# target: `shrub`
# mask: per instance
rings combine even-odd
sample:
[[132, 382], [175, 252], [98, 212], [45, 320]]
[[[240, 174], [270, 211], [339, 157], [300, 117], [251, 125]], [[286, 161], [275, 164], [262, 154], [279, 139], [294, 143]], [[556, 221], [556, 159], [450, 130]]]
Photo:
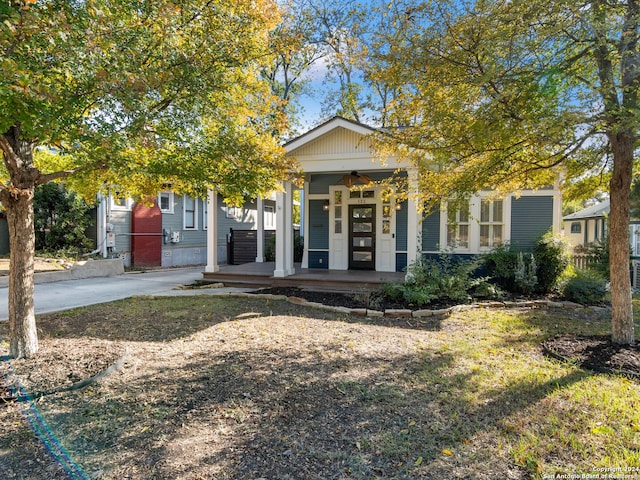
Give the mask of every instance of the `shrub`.
[[537, 284], [536, 267], [536, 262], [534, 257], [529, 253], [525, 253], [514, 248], [508, 245], [501, 245], [483, 257], [482, 261], [486, 269], [492, 280], [505, 290], [514, 293], [522, 293], [527, 294], [532, 293]]
[[588, 270], [576, 270], [574, 276], [569, 278], [563, 288], [563, 296], [568, 300], [586, 305], [599, 304], [605, 300], [607, 289], [606, 280], [596, 273]]
[[490, 276], [503, 288], [511, 291], [515, 282], [515, 272], [518, 260], [516, 251], [512, 250], [509, 244], [504, 244], [497, 247], [492, 251], [484, 256], [482, 260]]
[[425, 259], [421, 257], [407, 268], [406, 282], [385, 284], [381, 289], [381, 294], [392, 300], [401, 301], [420, 306], [439, 300], [458, 302], [468, 302], [471, 298], [471, 293], [486, 282], [486, 278], [474, 278], [473, 274], [476, 270], [479, 263], [475, 260], [460, 260], [448, 254], [441, 256], [437, 259]]
[[74, 192], [66, 189], [63, 185], [55, 183], [47, 183], [37, 187], [34, 196], [34, 224], [36, 244], [36, 250], [48, 252], [50, 256], [61, 250], [60, 256], [74, 256], [92, 249], [93, 242], [87, 237], [86, 233], [92, 221], [90, 214], [91, 208], [85, 201]]
[[[269, 237], [265, 243], [265, 249], [264, 251], [265, 261], [269, 262], [271, 261], [275, 261], [275, 252], [276, 236], [275, 234]], [[294, 234], [294, 262], [301, 262], [302, 260], [304, 248], [304, 238], [297, 234]]]
[[535, 258], [533, 255], [527, 254], [526, 261], [523, 252], [518, 252], [517, 257], [516, 267], [514, 271], [514, 283], [518, 291], [527, 295], [533, 293], [538, 283], [537, 271]]
[[569, 264], [570, 257], [567, 243], [562, 239], [550, 232], [548, 232], [539, 239], [534, 246], [533, 255], [537, 266], [536, 270], [537, 283], [534, 290], [538, 293], [545, 294], [551, 292], [557, 284], [558, 280]]
[[543, 294], [551, 292], [558, 282], [558, 280], [569, 264], [568, 248], [565, 242], [551, 233], [547, 233], [536, 242], [533, 253], [527, 253], [507, 245], [501, 245], [483, 257], [483, 262], [493, 281], [506, 290], [515, 293], [520, 293], [528, 295], [535, 292]]

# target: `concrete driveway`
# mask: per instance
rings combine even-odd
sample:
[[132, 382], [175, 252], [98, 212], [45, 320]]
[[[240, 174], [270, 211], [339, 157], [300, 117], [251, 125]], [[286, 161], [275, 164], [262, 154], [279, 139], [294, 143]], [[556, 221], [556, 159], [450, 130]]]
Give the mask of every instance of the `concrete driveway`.
[[[191, 268], [185, 268], [126, 273], [121, 275], [106, 277], [89, 278], [37, 284], [35, 288], [35, 306], [36, 314], [41, 314], [112, 301], [138, 295], [203, 295], [220, 294], [232, 291], [246, 291], [246, 289], [228, 288], [189, 290], [175, 290], [182, 285], [188, 285], [202, 278], [203, 266]], [[0, 321], [8, 321], [8, 288], [0, 288]]]

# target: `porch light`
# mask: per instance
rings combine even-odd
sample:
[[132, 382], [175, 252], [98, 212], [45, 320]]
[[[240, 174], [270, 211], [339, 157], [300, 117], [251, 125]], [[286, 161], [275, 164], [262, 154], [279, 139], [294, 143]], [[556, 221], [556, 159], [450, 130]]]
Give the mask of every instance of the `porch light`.
[[325, 201], [322, 208], [323, 208], [323, 211], [329, 211], [330, 207], [329, 200], [325, 200]]
[[397, 211], [401, 210], [402, 206], [402, 204], [400, 200], [398, 199], [396, 199], [395, 204], [395, 210]]

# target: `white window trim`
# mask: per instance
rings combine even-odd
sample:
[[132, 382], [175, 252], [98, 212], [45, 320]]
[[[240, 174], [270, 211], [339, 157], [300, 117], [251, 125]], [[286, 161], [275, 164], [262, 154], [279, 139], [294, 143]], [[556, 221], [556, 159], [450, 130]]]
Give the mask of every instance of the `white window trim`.
[[[478, 222], [479, 226], [478, 239], [480, 251], [491, 251], [499, 245], [504, 243], [505, 229], [505, 207], [508, 199], [500, 198], [489, 198], [481, 196], [479, 200], [480, 210], [478, 213]], [[502, 240], [497, 244], [492, 237], [489, 239], [490, 245], [486, 245], [484, 246], [480, 244], [481, 240], [481, 226], [486, 225], [491, 227], [500, 226], [502, 227]], [[502, 201], [502, 219], [498, 222], [493, 218], [494, 208], [493, 206], [495, 201]], [[490, 206], [489, 211], [489, 220], [485, 222], [482, 222], [481, 217], [481, 213], [482, 201], [488, 201]]]
[[133, 204], [133, 200], [131, 197], [127, 197], [126, 201], [126, 205], [123, 206], [118, 204], [115, 202], [116, 196], [112, 194], [109, 194], [109, 198], [110, 206], [111, 210], [120, 211], [130, 211], [132, 208]]
[[[491, 192], [488, 192], [473, 196], [469, 200], [469, 248], [463, 248], [457, 247], [452, 249], [447, 246], [447, 231], [448, 227], [447, 208], [447, 204], [445, 201], [441, 210], [440, 221], [440, 250], [454, 253], [477, 254], [491, 252], [496, 247], [480, 247], [480, 229], [481, 199], [485, 199], [492, 196]], [[502, 243], [509, 243], [511, 231], [511, 204], [514, 196], [511, 194], [504, 197], [492, 197], [503, 200], [503, 238]]]
[[207, 231], [208, 227], [208, 199], [204, 198], [206, 199], [202, 199], [202, 204], [203, 208], [202, 209], [203, 213], [202, 218], [203, 218], [202, 223], [202, 229]]
[[193, 199], [194, 201], [194, 227], [186, 227], [186, 216], [187, 212], [186, 207], [186, 202], [187, 198], [192, 198], [185, 194], [183, 196], [183, 230], [198, 230], [198, 203], [197, 199]]
[[457, 239], [459, 231], [457, 229], [456, 234], [455, 243], [451, 246], [448, 236], [449, 225], [448, 216], [449, 218], [448, 201], [445, 205], [444, 215], [443, 215], [445, 223], [444, 234], [444, 242], [441, 244], [446, 246], [446, 250], [452, 250], [455, 252], [468, 252], [471, 250], [472, 242], [472, 227], [474, 217], [472, 208], [473, 200], [471, 197], [468, 202], [468, 217], [466, 222], [459, 222], [459, 217], [460, 209], [456, 210], [455, 214], [457, 223], [456, 225], [456, 229], [461, 225], [467, 226], [467, 246], [463, 247], [457, 245]]
[[264, 229], [275, 229], [275, 207], [271, 205], [264, 205], [263, 211], [264, 225]]
[[[174, 214], [174, 193], [171, 191], [160, 191], [162, 192], [158, 192], [158, 200], [157, 198], [158, 205], [162, 213]], [[169, 198], [169, 209], [162, 209], [161, 204], [161, 195], [164, 194], [168, 194]]]

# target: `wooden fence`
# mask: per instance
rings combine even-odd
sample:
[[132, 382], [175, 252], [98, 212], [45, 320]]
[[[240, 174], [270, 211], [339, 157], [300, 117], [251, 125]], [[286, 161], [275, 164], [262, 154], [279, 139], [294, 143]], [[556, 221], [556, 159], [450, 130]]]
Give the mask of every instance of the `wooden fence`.
[[[256, 261], [257, 251], [257, 230], [244, 230], [230, 229], [230, 233], [228, 237], [227, 246], [227, 263], [230, 265], [237, 265], [254, 262]], [[274, 230], [265, 230], [264, 235], [265, 246], [270, 237], [276, 234]]]
[[596, 258], [592, 255], [584, 254], [573, 254], [573, 263], [576, 268], [582, 269], [586, 269], [590, 265], [595, 262]]

